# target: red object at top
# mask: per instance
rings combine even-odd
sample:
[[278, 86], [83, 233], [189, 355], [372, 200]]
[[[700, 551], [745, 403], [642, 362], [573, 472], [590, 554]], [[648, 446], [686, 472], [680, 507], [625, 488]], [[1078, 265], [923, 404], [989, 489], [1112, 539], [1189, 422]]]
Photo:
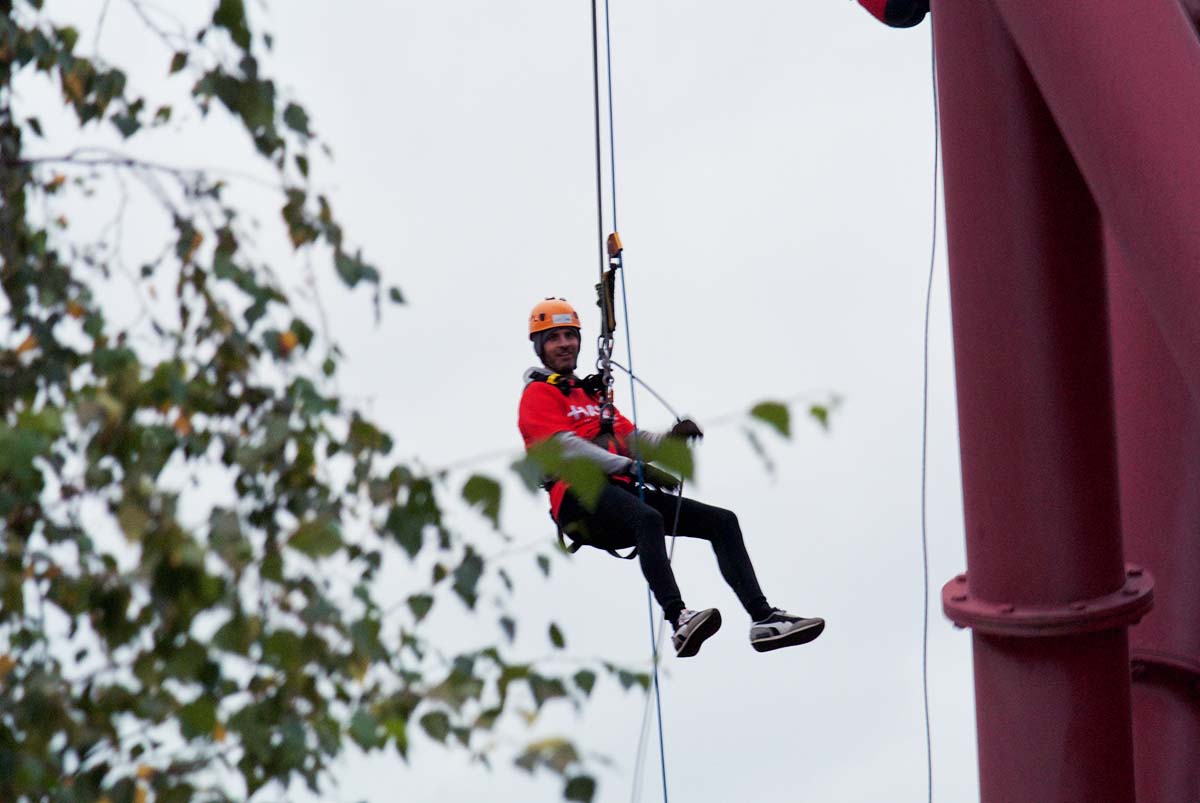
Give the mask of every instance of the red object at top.
[[881, 21], [885, 21], [885, 13], [887, 4], [887, 0], [858, 0], [860, 4], [871, 14]]
[[[547, 440], [560, 432], [572, 433], [591, 443], [601, 434], [600, 405], [599, 400], [587, 394], [582, 388], [572, 386], [566, 395], [560, 390], [561, 386], [532, 380], [526, 386], [519, 405], [518, 426], [527, 449]], [[614, 443], [608, 447], [609, 451], [628, 456], [627, 438], [635, 429], [634, 425], [619, 412], [615, 412], [613, 423]], [[551, 513], [557, 519], [560, 506], [569, 485], [561, 480], [553, 483], [550, 489]]]
[[912, 27], [920, 23], [929, 12], [929, 0], [857, 0], [865, 9], [880, 21], [891, 27], [902, 28]]

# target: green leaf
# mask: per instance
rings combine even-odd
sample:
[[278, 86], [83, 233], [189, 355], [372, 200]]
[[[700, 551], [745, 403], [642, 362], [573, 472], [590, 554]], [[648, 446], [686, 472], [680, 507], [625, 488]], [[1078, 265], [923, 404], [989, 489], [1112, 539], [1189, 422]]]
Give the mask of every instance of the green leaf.
[[594, 687], [597, 677], [595, 672], [588, 670], [580, 670], [572, 677], [575, 683], [586, 695], [590, 695]]
[[556, 623], [550, 623], [548, 631], [549, 638], [554, 647], [558, 649], [563, 649], [565, 646], [565, 640], [561, 630]]
[[380, 277], [377, 269], [364, 262], [360, 253], [353, 256], [339, 250], [335, 255], [335, 269], [346, 285], [350, 287], [356, 286], [361, 280], [365, 280], [377, 283]]
[[559, 775], [563, 775], [569, 767], [579, 761], [579, 755], [573, 744], [565, 739], [558, 737], [552, 737], [529, 744], [515, 762], [520, 767], [530, 772], [540, 765], [552, 770]]
[[209, 545], [229, 565], [236, 568], [242, 568], [248, 565], [253, 557], [252, 547], [243, 533], [237, 514], [233, 511], [221, 508], [215, 508], [210, 517]]
[[244, 51], [249, 49], [251, 44], [251, 37], [246, 18], [244, 6], [242, 0], [221, 0], [213, 16], [213, 22], [216, 26], [226, 29], [235, 43]]
[[401, 304], [406, 303], [402, 293], [398, 287], [393, 286], [389, 288], [389, 297], [390, 301], [397, 304]]
[[656, 445], [641, 440], [637, 445], [638, 454], [645, 460], [658, 464], [686, 480], [693, 479], [695, 469], [693, 453], [688, 443], [683, 438], [665, 438]]
[[535, 475], [560, 478], [569, 484], [573, 492], [586, 508], [594, 509], [601, 493], [608, 483], [608, 477], [601, 468], [591, 461], [583, 458], [564, 458], [560, 444], [552, 439], [535, 445], [529, 450], [526, 460], [536, 466]]
[[596, 782], [592, 777], [581, 775], [569, 778], [563, 793], [565, 799], [569, 801], [577, 801], [580, 803], [590, 803], [593, 799], [596, 789]]
[[648, 690], [650, 683], [650, 676], [646, 673], [635, 673], [623, 670], [618, 673], [618, 678], [623, 688], [627, 689], [632, 687], [635, 684], [641, 686], [643, 690]]
[[166, 663], [164, 671], [167, 676], [181, 680], [193, 680], [207, 663], [207, 652], [203, 646], [197, 642], [189, 640], [174, 653]]
[[169, 74], [173, 74], [178, 72], [183, 69], [187, 62], [188, 58], [188, 54], [183, 51], [178, 51], [173, 56], [170, 63]]
[[305, 137], [310, 137], [311, 133], [309, 129], [309, 119], [307, 114], [303, 108], [297, 104], [293, 103], [289, 103], [285, 108], [283, 115], [283, 119], [286, 125], [294, 131]]
[[764, 422], [774, 429], [781, 435], [786, 438], [790, 437], [790, 411], [786, 405], [776, 402], [764, 401], [754, 406], [749, 412], [750, 416]]
[[482, 558], [470, 548], [468, 547], [460, 565], [453, 571], [453, 590], [469, 608], [473, 608], [476, 600], [476, 588], [483, 571], [484, 563]]
[[512, 643], [515, 638], [516, 628], [516, 622], [510, 616], [502, 616], [499, 621], [508, 641]]
[[543, 574], [544, 576], [549, 577], [550, 573], [550, 566], [551, 566], [549, 558], [545, 554], [540, 554], [535, 558], [539, 569]]
[[117, 519], [127, 539], [133, 542], [141, 541], [150, 525], [151, 519], [149, 512], [142, 505], [130, 500], [124, 500], [118, 508]]
[[434, 600], [432, 596], [427, 594], [418, 594], [408, 597], [407, 602], [408, 606], [414, 617], [418, 622], [424, 619], [433, 606]]
[[537, 674], [531, 673], [528, 679], [529, 687], [539, 710], [548, 700], [567, 696], [566, 689], [561, 680], [554, 678], [550, 678]]
[[66, 26], [56, 30], [65, 51], [69, 53], [74, 50], [78, 40], [79, 34], [77, 29], [72, 26]]
[[475, 474], [470, 477], [464, 485], [462, 491], [462, 496], [470, 505], [480, 507], [484, 516], [490, 520], [495, 528], [499, 529], [499, 518], [501, 498], [501, 486], [495, 479], [479, 474]]
[[185, 738], [192, 739], [211, 735], [216, 723], [216, 707], [215, 702], [212, 698], [202, 694], [195, 701], [184, 706], [179, 710], [178, 719], [181, 730]]
[[348, 445], [355, 454], [368, 450], [380, 452], [386, 454], [392, 448], [392, 441], [385, 433], [365, 419], [355, 413], [352, 417], [348, 440]]
[[314, 334], [310, 326], [300, 317], [293, 318], [289, 327], [289, 331], [296, 335], [300, 345], [306, 348], [310, 347]]
[[387, 517], [384, 527], [404, 550], [410, 559], [415, 558], [423, 546], [425, 521], [421, 517], [414, 515], [404, 506], [392, 506]]
[[364, 709], [359, 708], [352, 717], [349, 730], [349, 735], [364, 751], [382, 745], [385, 738], [382, 734], [380, 724], [376, 717]]
[[291, 537], [288, 543], [293, 548], [312, 558], [326, 557], [335, 553], [342, 547], [343, 543], [337, 523], [329, 517], [324, 516], [303, 523]]
[[819, 404], [812, 404], [808, 411], [810, 416], [816, 420], [823, 430], [829, 431], [829, 423], [830, 407]]
[[263, 658], [269, 664], [287, 670], [297, 669], [301, 661], [301, 654], [302, 638], [295, 632], [285, 629], [279, 629], [270, 633], [263, 641]]
[[758, 433], [748, 427], [743, 427], [742, 431], [756, 455], [763, 462], [764, 468], [768, 474], [773, 476], [775, 473], [775, 465], [758, 435]]
[[426, 714], [420, 718], [419, 723], [424, 731], [432, 738], [439, 742], [444, 743], [450, 731], [450, 723], [448, 715], [444, 712], [438, 711], [434, 711]]

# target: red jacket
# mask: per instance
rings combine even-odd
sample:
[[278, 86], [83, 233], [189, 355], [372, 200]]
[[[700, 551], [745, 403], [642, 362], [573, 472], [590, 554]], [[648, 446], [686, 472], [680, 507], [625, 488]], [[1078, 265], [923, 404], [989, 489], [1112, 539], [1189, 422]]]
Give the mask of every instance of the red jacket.
[[[571, 387], [565, 395], [558, 385], [531, 379], [527, 372], [527, 382], [519, 404], [518, 426], [527, 449], [561, 433], [571, 433], [590, 443], [600, 435], [600, 400], [588, 394], [580, 387]], [[607, 449], [612, 453], [628, 457], [628, 437], [635, 429], [633, 424], [617, 411], [613, 420], [614, 444]], [[557, 519], [560, 506], [568, 485], [559, 479], [550, 486], [551, 513]]]

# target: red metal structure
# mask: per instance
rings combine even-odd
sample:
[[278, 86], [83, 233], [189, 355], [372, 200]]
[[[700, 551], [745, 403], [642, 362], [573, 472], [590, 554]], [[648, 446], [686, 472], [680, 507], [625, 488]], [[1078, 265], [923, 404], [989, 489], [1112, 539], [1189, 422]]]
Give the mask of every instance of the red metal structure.
[[1114, 243], [1109, 252], [1118, 442], [1123, 523], [1128, 557], [1153, 568], [1157, 584], [1155, 613], [1131, 631], [1135, 749], [1138, 799], [1146, 803], [1200, 802], [1200, 526], [1200, 409], [1191, 395]]
[[[932, 11], [939, 82], [968, 570], [943, 588], [943, 608], [951, 620], [973, 630], [981, 791], [984, 803], [1196, 803], [1200, 798], [1200, 47], [1195, 34], [1198, 0], [934, 0]], [[876, 17], [906, 27], [918, 21], [924, 0], [860, 0]], [[1131, 632], [1155, 597], [1159, 609]]]

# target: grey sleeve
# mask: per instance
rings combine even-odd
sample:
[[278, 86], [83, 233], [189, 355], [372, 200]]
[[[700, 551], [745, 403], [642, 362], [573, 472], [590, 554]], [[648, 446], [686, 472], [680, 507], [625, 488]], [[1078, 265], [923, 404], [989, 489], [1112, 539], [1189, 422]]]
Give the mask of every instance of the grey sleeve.
[[559, 432], [551, 438], [561, 444], [564, 458], [584, 458], [598, 465], [606, 474], [613, 475], [626, 473], [634, 463], [630, 458], [615, 454], [570, 432]]

